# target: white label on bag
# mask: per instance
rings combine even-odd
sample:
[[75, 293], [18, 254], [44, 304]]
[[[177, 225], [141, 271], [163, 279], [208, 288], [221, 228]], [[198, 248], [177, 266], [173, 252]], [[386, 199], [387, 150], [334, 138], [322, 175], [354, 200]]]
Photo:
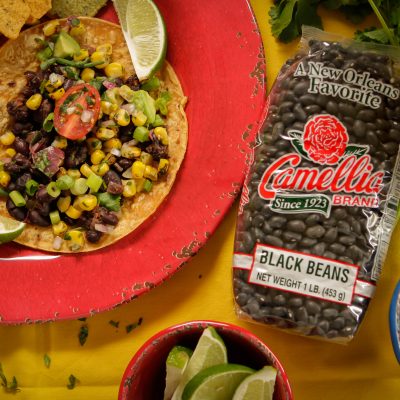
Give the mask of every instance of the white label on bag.
[[357, 266], [334, 260], [265, 245], [257, 244], [255, 251], [249, 278], [250, 283], [266, 286], [330, 301], [348, 305], [352, 303], [359, 267]]

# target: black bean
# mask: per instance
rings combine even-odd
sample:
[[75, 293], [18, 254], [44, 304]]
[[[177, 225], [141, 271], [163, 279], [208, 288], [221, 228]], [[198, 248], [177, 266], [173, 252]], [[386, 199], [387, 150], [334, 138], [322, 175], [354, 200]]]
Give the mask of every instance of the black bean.
[[6, 205], [7, 210], [10, 215], [14, 218], [19, 221], [24, 221], [26, 217], [27, 213], [27, 209], [24, 207], [19, 207], [15, 206], [15, 205], [11, 199], [12, 198], [7, 198]]
[[356, 118], [366, 122], [371, 122], [375, 120], [376, 116], [374, 111], [370, 109], [364, 109], [360, 111], [359, 111]]
[[305, 234], [308, 237], [314, 239], [318, 239], [322, 237], [325, 233], [326, 232], [325, 228], [320, 225], [316, 225], [306, 229]]
[[36, 210], [29, 210], [27, 217], [27, 219], [30, 223], [43, 227], [51, 226], [49, 218], [47, 218], [43, 216]]
[[272, 235], [266, 235], [264, 239], [264, 241], [266, 244], [270, 244], [270, 245], [278, 247], [282, 247], [283, 245], [283, 241], [279, 238]]
[[120, 177], [115, 171], [111, 170], [110, 169], [103, 177], [104, 182], [107, 186], [107, 192], [111, 193], [112, 194], [121, 194], [123, 191], [123, 186], [122, 181]]
[[27, 142], [23, 139], [22, 138], [17, 136], [14, 141], [13, 146], [17, 153], [20, 153], [24, 155], [25, 156], [29, 156], [29, 146]]

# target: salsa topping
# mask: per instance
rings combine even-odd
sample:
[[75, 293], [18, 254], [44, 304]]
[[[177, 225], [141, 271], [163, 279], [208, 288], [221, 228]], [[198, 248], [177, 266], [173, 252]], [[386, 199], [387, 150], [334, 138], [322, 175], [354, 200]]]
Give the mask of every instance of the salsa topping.
[[84, 33], [83, 23], [76, 19], [62, 27], [62, 23], [51, 24], [51, 29], [44, 30], [44, 38], [37, 40], [39, 46], [37, 55], [40, 65], [39, 71], [25, 71], [26, 85], [6, 107], [11, 120], [7, 132], [0, 132], [0, 192], [7, 194], [6, 207], [10, 215], [17, 220], [43, 227], [51, 226], [55, 237], [52, 248], [59, 251], [65, 243], [71, 251], [80, 251], [86, 242], [96, 243], [115, 229], [119, 221], [119, 212], [125, 201], [152, 191], [154, 185], [168, 174], [169, 162], [169, 138], [166, 124], [167, 106], [171, 97], [168, 91], [163, 91], [161, 81], [154, 76], [146, 82], [140, 83], [136, 75], [126, 76], [125, 67], [112, 58], [112, 45], [106, 42], [95, 49], [81, 47], [78, 36], [72, 37], [72, 29], [78, 28]]

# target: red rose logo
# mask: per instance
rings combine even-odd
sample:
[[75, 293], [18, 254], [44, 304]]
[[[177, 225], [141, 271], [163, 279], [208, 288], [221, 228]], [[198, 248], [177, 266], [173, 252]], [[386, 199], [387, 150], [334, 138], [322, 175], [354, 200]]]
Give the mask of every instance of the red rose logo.
[[303, 141], [304, 149], [310, 158], [317, 163], [332, 165], [338, 163], [338, 162], [345, 152], [349, 139], [345, 126], [335, 117], [331, 115], [317, 115], [308, 121], [305, 126], [303, 136]]

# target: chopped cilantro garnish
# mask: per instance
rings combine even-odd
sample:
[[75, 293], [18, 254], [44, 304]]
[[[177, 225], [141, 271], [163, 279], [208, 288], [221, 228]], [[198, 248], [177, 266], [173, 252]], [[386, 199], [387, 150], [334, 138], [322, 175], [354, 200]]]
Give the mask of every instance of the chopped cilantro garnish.
[[46, 353], [44, 356], [44, 365], [47, 367], [45, 368], [49, 368], [51, 363], [51, 359]]
[[88, 335], [88, 327], [86, 324], [81, 326], [78, 337], [81, 345], [82, 346], [84, 345], [87, 339]]
[[80, 22], [81, 21], [77, 18], [72, 18], [70, 22], [73, 27], [79, 26]]
[[98, 199], [100, 205], [112, 211], [118, 211], [120, 210], [120, 206], [121, 196], [119, 195], [114, 195], [107, 192], [103, 192], [105, 193], [101, 193], [97, 194]]
[[84, 321], [82, 322], [86, 321], [87, 318], [85, 317], [81, 317], [83, 318], [78, 318], [78, 321]]
[[141, 325], [143, 321], [143, 319], [144, 318], [140, 317], [137, 322], [130, 324], [125, 327], [127, 333], [131, 332], [134, 329]]
[[86, 97], [86, 101], [88, 105], [94, 105], [95, 103], [94, 99], [90, 96], [88, 94]]
[[16, 377], [14, 375], [10, 383], [9, 381], [8, 381], [3, 371], [1, 363], [0, 364], [0, 376], [1, 384], [3, 387], [6, 393], [15, 393], [19, 391], [18, 384]]
[[111, 325], [116, 328], [120, 327], [119, 326], [119, 321], [110, 320], [109, 323]]
[[77, 383], [79, 383], [79, 380], [72, 374], [71, 374], [68, 379], [69, 381], [68, 385], [67, 383], [67, 387], [70, 391], [71, 390], [75, 388]]

